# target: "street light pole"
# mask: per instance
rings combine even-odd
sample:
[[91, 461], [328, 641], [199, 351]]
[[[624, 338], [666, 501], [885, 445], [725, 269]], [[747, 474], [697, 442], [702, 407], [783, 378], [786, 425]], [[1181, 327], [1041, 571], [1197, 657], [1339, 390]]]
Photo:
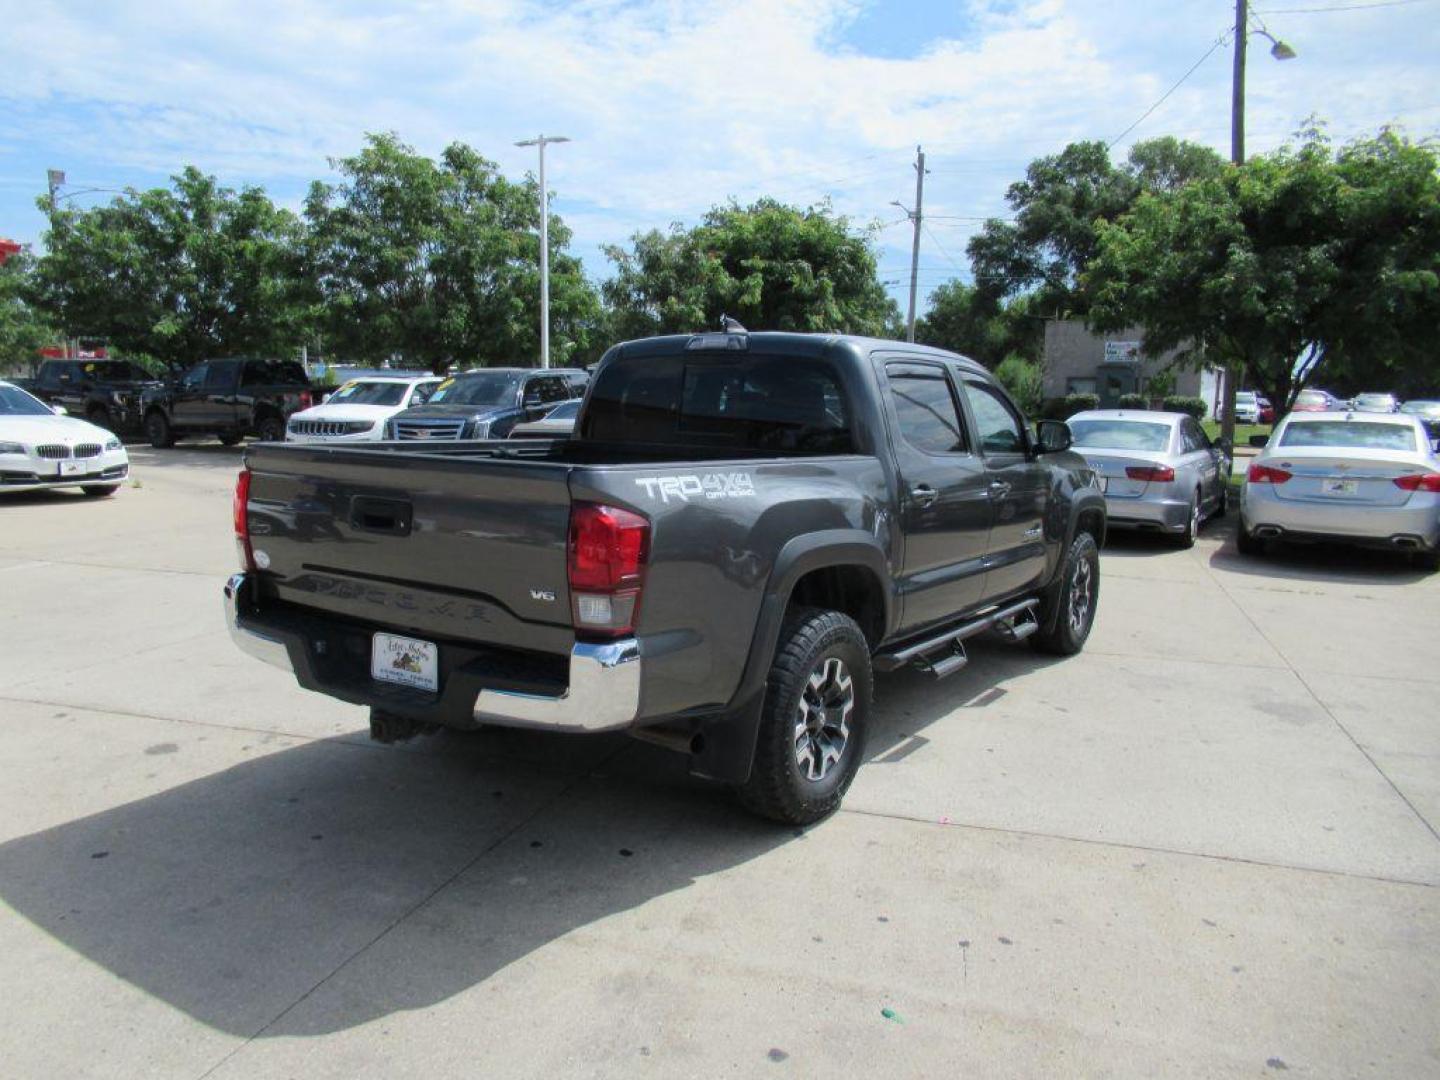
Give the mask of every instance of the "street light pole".
[[[1231, 162], [1238, 167], [1243, 166], [1245, 161], [1245, 128], [1244, 124], [1245, 78], [1249, 29], [1247, 0], [1236, 0], [1235, 15], [1231, 115]], [[1228, 360], [1222, 370], [1222, 418], [1221, 437], [1233, 445], [1234, 441], [1236, 386], [1237, 372], [1232, 362]], [[1274, 59], [1282, 61], [1292, 59], [1297, 55], [1292, 47], [1274, 37], [1263, 27], [1255, 31], [1272, 42], [1271, 54]]]
[[540, 329], [540, 355], [542, 368], [550, 368], [549, 333], [548, 233], [548, 194], [545, 175], [545, 146], [551, 143], [562, 143], [571, 141], [567, 136], [547, 137], [542, 134], [538, 138], [514, 143], [518, 147], [538, 146], [539, 160], [538, 178], [540, 211], [540, 290], [541, 296]]

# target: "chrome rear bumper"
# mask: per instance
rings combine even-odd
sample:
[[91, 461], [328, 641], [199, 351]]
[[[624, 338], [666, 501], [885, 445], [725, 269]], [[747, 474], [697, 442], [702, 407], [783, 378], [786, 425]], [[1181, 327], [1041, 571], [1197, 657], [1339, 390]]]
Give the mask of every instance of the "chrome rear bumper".
[[[631, 638], [601, 644], [576, 642], [570, 650], [567, 685], [556, 694], [525, 693], [488, 687], [471, 690], [453, 676], [437, 696], [417, 693], [404, 712], [446, 724], [447, 718], [463, 710], [472, 723], [578, 732], [596, 732], [629, 728], [639, 715], [642, 666], [639, 643]], [[233, 642], [249, 656], [292, 673], [308, 689], [379, 708], [396, 709], [396, 689], [386, 684], [350, 681], [342, 686], [325, 681], [310, 661], [311, 645], [302, 635], [266, 625], [262, 619], [250, 613], [250, 588], [247, 574], [237, 572], [228, 579], [223, 589], [226, 625]], [[419, 699], [435, 697], [433, 710], [425, 708]], [[468, 699], [461, 710], [454, 696], [458, 694]], [[299, 667], [292, 657], [301, 658]]]

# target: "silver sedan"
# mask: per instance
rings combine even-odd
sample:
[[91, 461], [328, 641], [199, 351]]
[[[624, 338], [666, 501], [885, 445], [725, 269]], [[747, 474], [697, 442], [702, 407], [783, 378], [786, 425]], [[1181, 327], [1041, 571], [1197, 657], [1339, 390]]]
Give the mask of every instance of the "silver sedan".
[[1440, 464], [1419, 418], [1410, 414], [1335, 412], [1293, 414], [1282, 420], [1261, 454], [1250, 464], [1241, 502], [1240, 551], [1250, 554], [1262, 554], [1267, 540], [1315, 541], [1329, 540], [1409, 552], [1414, 560], [1429, 570], [1440, 569]]
[[1068, 422], [1073, 438], [1073, 448], [1083, 455], [1096, 474], [1106, 495], [1109, 526], [1160, 532], [1173, 536], [1183, 548], [1193, 546], [1202, 523], [1209, 517], [1225, 514], [1232, 459], [1225, 447], [1210, 441], [1196, 420], [1186, 414], [1139, 410], [1097, 410], [1077, 413]]

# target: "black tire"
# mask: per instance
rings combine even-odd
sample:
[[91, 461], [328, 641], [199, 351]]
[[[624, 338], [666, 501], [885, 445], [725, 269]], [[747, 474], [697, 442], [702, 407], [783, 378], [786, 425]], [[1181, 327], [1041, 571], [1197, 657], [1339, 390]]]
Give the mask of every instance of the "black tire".
[[[795, 608], [787, 613], [768, 677], [755, 756], [749, 780], [736, 790], [740, 801], [748, 810], [771, 820], [799, 826], [813, 823], [836, 811], [862, 760], [871, 701], [872, 681], [869, 647], [856, 621], [841, 613], [814, 608]], [[835, 735], [843, 733], [837, 749]]]
[[1198, 538], [1198, 534], [1201, 522], [1201, 510], [1202, 504], [1200, 491], [1198, 488], [1192, 495], [1188, 508], [1188, 514], [1185, 532], [1174, 538], [1177, 546], [1183, 550], [1193, 548]]
[[1239, 525], [1236, 536], [1237, 549], [1241, 554], [1249, 556], [1262, 556], [1266, 554], [1266, 542], [1249, 531], [1245, 528], [1242, 520]]
[[256, 425], [257, 438], [261, 441], [270, 442], [280, 442], [285, 440], [285, 423], [279, 415], [273, 414], [266, 414], [261, 417]]
[[1410, 553], [1411, 564], [1422, 571], [1431, 573], [1440, 571], [1440, 550], [1423, 550]]
[[121, 485], [117, 484], [105, 484], [95, 485], [82, 485], [82, 491], [84, 495], [98, 498], [111, 496], [117, 492]]
[[218, 436], [220, 443], [226, 447], [238, 445], [243, 439], [243, 435], [236, 433], [226, 433]]
[[151, 446], [155, 448], [168, 448], [174, 446], [176, 439], [175, 433], [166, 416], [158, 410], [148, 414], [145, 419], [145, 432]]
[[[1082, 650], [1093, 626], [1099, 595], [1099, 552], [1093, 536], [1081, 531], [1073, 540], [1062, 561], [1057, 577], [1057, 585], [1049, 603], [1042, 606], [1041, 629], [1028, 639], [1035, 650], [1048, 654], [1065, 656], [1077, 654]], [[1078, 594], [1082, 591], [1084, 595], [1083, 602]]]
[[86, 419], [89, 423], [107, 430], [112, 430], [112, 426], [109, 414], [107, 410], [100, 406], [96, 405], [89, 408], [86, 414]]
[[1228, 510], [1229, 490], [1229, 486], [1228, 482], [1222, 479], [1220, 486], [1220, 491], [1218, 500], [1215, 508], [1211, 516], [1215, 519], [1225, 518]]

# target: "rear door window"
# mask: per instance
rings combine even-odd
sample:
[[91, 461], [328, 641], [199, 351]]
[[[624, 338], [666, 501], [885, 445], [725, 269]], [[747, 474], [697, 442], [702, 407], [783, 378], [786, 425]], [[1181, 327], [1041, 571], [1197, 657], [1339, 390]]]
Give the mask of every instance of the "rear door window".
[[965, 430], [949, 379], [940, 365], [887, 363], [886, 372], [900, 436], [917, 450], [930, 455], [968, 452], [969, 448]]

